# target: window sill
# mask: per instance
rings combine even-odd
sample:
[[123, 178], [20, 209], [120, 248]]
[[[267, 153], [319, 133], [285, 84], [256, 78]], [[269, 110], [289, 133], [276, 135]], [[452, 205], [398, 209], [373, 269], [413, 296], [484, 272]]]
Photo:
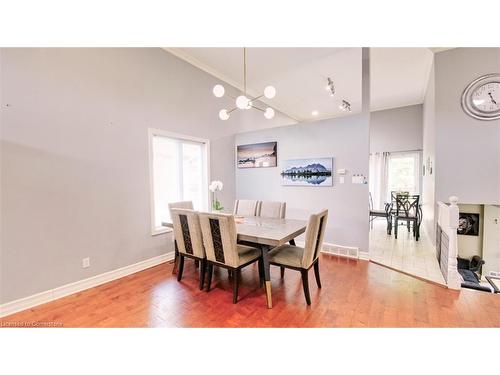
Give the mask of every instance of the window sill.
[[173, 229], [172, 228], [168, 228], [164, 227], [166, 228], [153, 229], [151, 233], [151, 236], [155, 236], [168, 233], [172, 233], [173, 231]]

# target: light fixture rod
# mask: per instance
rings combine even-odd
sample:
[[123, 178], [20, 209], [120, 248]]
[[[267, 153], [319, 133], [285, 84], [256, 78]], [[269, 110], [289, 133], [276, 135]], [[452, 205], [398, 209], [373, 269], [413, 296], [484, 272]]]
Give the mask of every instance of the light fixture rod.
[[262, 112], [265, 112], [265, 110], [259, 108], [253, 105], [251, 107]]
[[244, 67], [244, 95], [246, 96], [247, 91], [246, 86], [247, 88], [246, 81], [247, 77], [246, 60], [246, 47], [243, 48]]

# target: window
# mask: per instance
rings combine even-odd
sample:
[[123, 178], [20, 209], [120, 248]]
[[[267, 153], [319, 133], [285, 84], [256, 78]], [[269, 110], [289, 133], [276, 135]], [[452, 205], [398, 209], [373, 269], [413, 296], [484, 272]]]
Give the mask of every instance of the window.
[[420, 188], [419, 178], [420, 176], [420, 152], [402, 152], [398, 153], [390, 153], [387, 160], [387, 201], [390, 201], [390, 191], [407, 191], [411, 194], [419, 194]]
[[194, 209], [199, 210], [206, 210], [208, 206], [208, 167], [209, 141], [150, 129], [149, 136], [150, 148], [151, 207], [152, 235], [169, 231], [160, 224], [164, 222], [170, 222], [168, 203], [188, 200], [193, 201]]

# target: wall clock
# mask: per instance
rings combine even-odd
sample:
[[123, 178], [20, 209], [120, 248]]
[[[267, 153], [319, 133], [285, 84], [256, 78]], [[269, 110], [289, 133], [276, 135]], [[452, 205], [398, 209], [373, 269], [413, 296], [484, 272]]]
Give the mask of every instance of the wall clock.
[[482, 76], [471, 82], [465, 89], [462, 95], [462, 108], [471, 117], [481, 120], [491, 120], [500, 119], [500, 73], [495, 73]]

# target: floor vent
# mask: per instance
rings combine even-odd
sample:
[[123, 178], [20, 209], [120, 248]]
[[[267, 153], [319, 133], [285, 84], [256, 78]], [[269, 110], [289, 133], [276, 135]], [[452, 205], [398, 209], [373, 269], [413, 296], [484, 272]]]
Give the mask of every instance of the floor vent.
[[490, 271], [489, 274], [489, 276], [496, 277], [500, 277], [500, 271]]
[[359, 249], [355, 247], [350, 247], [338, 245], [327, 243], [323, 243], [322, 252], [331, 254], [339, 256], [351, 258], [355, 259], [359, 259]]

